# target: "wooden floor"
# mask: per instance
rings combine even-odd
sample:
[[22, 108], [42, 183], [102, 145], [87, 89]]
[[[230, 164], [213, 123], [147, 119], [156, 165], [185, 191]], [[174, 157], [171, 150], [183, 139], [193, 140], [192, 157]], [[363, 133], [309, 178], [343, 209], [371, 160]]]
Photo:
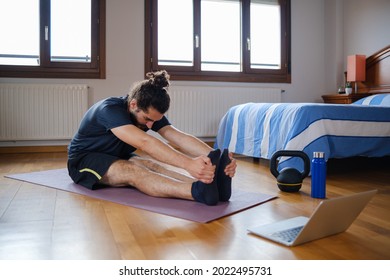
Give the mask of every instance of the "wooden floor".
[[248, 227], [291, 217], [297, 215], [310, 215], [320, 200], [310, 198], [310, 178], [306, 178], [300, 193], [286, 193], [280, 192], [265, 162], [255, 162], [247, 158], [238, 158], [238, 167], [237, 174], [233, 181], [233, 187], [249, 191], [278, 195], [277, 199], [207, 224], [201, 224], [124, 206], [6, 178], [7, 174], [46, 170], [66, 167], [66, 153], [31, 153], [27, 154], [0, 154], [0, 259], [62, 259], [170, 259], [202, 259], [356, 259], [390, 259], [390, 166], [375, 167], [347, 168], [352, 162], [341, 163], [337, 172], [330, 162], [327, 180], [327, 194], [329, 198], [377, 188], [378, 193], [361, 214], [347, 232], [291, 248], [282, 246], [247, 233]]

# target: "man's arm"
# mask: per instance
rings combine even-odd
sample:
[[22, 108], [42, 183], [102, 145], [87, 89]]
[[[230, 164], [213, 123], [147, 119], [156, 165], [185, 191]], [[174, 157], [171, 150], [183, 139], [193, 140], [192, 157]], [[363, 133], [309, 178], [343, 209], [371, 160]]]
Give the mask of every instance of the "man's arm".
[[[167, 140], [168, 140], [170, 144], [178, 148], [185, 153], [193, 156], [208, 155], [212, 148], [208, 145], [199, 139], [189, 134], [183, 132], [170, 125], [162, 128], [158, 131], [159, 134]], [[236, 170], [237, 165], [236, 161], [233, 157], [233, 153], [229, 153], [229, 157], [231, 161], [225, 168], [225, 174], [231, 177], [234, 177]]]
[[173, 146], [178, 148], [184, 153], [189, 155], [194, 156], [208, 155], [212, 148], [208, 145], [199, 139], [194, 136], [185, 133], [181, 131], [170, 125], [162, 128], [157, 132]]
[[179, 152], [160, 140], [150, 135], [133, 125], [125, 125], [111, 129], [114, 135], [124, 142], [148, 154], [153, 158], [159, 161], [187, 170], [192, 176], [205, 183], [210, 183], [214, 176], [215, 167], [211, 165], [210, 159], [205, 155], [192, 158], [184, 154]]

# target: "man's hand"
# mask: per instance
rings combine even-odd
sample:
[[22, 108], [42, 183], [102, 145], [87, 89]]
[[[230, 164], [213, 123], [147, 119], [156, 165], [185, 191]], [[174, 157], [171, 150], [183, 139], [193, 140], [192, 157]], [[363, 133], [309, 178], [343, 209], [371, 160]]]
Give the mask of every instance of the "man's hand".
[[235, 175], [236, 171], [237, 164], [235, 159], [233, 158], [233, 154], [231, 151], [229, 154], [229, 157], [231, 161], [226, 167], [224, 171], [226, 175], [232, 178]]
[[209, 184], [212, 182], [215, 174], [215, 170], [216, 166], [212, 164], [210, 158], [206, 156], [198, 156], [200, 157], [193, 158], [189, 166], [187, 166], [186, 170], [194, 177], [198, 180], [204, 183]]

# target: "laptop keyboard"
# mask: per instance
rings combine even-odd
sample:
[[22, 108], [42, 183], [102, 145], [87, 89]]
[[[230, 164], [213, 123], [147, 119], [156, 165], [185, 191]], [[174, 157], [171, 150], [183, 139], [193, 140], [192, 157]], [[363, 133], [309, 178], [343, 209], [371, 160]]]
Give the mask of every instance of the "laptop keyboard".
[[271, 235], [271, 236], [279, 238], [287, 242], [292, 242], [303, 228], [303, 226], [299, 226], [299, 227], [292, 228], [285, 230], [276, 232], [272, 234]]

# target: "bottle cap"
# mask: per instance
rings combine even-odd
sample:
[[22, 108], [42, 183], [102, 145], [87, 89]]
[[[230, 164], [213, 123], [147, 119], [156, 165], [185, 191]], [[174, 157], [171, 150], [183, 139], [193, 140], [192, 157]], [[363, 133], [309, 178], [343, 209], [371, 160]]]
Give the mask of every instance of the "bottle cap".
[[325, 157], [325, 153], [323, 152], [313, 152], [313, 157], [316, 158], [324, 158]]

